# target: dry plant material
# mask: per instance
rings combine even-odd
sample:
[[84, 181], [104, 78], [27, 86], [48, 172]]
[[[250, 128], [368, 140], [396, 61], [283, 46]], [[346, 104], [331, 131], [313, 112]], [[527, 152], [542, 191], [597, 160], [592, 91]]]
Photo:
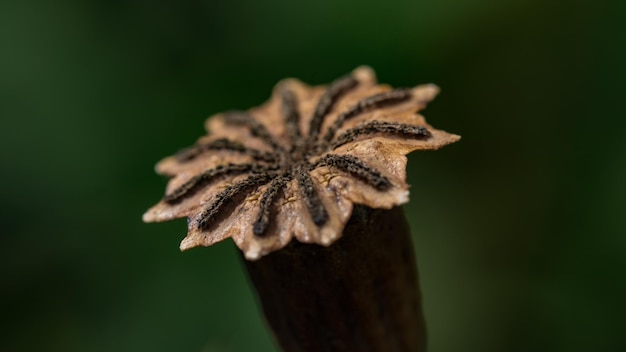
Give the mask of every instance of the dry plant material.
[[254, 260], [285, 247], [295, 238], [300, 242], [329, 246], [340, 238], [356, 203], [371, 208], [391, 209], [409, 201], [405, 170], [407, 153], [416, 150], [434, 150], [458, 140], [458, 136], [432, 128], [419, 113], [438, 92], [438, 88], [431, 84], [398, 90], [377, 83], [373, 71], [367, 67], [359, 67], [350, 74], [335, 81], [328, 86], [309, 86], [295, 79], [287, 79], [277, 83], [269, 102], [247, 111], [230, 111], [208, 118], [206, 125], [209, 134], [201, 138], [193, 146], [159, 162], [156, 167], [158, 173], [171, 177], [164, 198], [143, 215], [146, 223], [188, 217], [188, 233], [179, 247], [184, 250], [199, 246], [208, 246], [231, 237], [249, 260]]
[[277, 84], [269, 101], [262, 106], [248, 110], [222, 113], [207, 120], [208, 135], [199, 139], [196, 144], [158, 163], [156, 172], [171, 177], [164, 198], [143, 215], [146, 223], [188, 217], [188, 232], [180, 246], [182, 250], [198, 246], [207, 246], [231, 237], [247, 259], [244, 263], [268, 322], [278, 343], [284, 351], [424, 351], [426, 339], [416, 267], [409, 229], [400, 205], [409, 201], [405, 170], [407, 153], [416, 150], [434, 150], [456, 141], [461, 137], [430, 127], [419, 113], [439, 90], [434, 84], [402, 89], [377, 84], [373, 70], [361, 67], [327, 86], [312, 87], [294, 79], [284, 80]]

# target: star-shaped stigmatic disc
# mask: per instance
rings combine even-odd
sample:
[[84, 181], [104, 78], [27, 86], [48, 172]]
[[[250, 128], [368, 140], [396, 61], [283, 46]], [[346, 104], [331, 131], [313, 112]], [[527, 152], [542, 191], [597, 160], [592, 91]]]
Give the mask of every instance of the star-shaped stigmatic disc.
[[208, 246], [231, 237], [249, 260], [253, 260], [285, 246], [295, 237], [298, 241], [328, 246], [341, 237], [343, 229], [351, 215], [354, 203], [373, 208], [391, 208], [408, 202], [408, 186], [406, 182], [406, 154], [415, 150], [434, 150], [458, 140], [459, 136], [432, 128], [419, 113], [438, 92], [438, 88], [431, 84], [393, 90], [390, 86], [377, 84], [374, 72], [369, 67], [361, 67], [327, 86], [309, 86], [295, 79], [286, 79], [277, 84], [269, 101], [247, 111], [229, 111], [209, 118], [206, 123], [207, 134], [190, 147], [162, 160], [156, 167], [157, 172], [170, 177], [164, 198], [143, 215], [145, 222], [164, 221], [184, 217], [188, 217], [188, 233], [180, 245], [182, 251], [197, 246]]

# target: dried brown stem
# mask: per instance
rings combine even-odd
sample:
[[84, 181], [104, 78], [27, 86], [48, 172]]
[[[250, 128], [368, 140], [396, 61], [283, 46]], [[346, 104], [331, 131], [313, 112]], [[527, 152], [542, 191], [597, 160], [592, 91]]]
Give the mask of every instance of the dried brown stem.
[[356, 206], [350, 221], [345, 228], [342, 238], [329, 247], [292, 242], [285, 248], [255, 261], [243, 260], [256, 291], [264, 313], [278, 343], [285, 352], [359, 351], [402, 352], [424, 351], [426, 338], [415, 259], [408, 225], [400, 206], [388, 210], [367, 208], [363, 206]]

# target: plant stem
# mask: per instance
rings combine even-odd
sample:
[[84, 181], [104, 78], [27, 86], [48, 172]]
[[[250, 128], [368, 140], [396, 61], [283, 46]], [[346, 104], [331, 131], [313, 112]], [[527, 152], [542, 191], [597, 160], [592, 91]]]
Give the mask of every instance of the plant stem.
[[342, 238], [329, 247], [293, 242], [283, 249], [255, 261], [243, 260], [251, 281], [256, 289], [263, 311], [278, 344], [285, 352], [356, 351], [412, 352], [425, 350], [426, 336], [414, 253], [408, 224], [400, 207], [387, 210], [355, 206], [352, 216], [345, 228]]

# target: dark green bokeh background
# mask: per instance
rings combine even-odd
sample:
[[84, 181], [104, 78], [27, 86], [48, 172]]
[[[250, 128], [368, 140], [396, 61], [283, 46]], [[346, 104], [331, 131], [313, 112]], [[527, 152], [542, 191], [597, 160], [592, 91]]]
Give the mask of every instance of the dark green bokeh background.
[[231, 240], [213, 247], [180, 253], [177, 246], [186, 231], [184, 220], [156, 225], [141, 223], [141, 213], [161, 197], [165, 181], [152, 172], [156, 160], [196, 141], [206, 117], [221, 110], [252, 107], [266, 100], [275, 81], [290, 75], [320, 85], [364, 63], [375, 67], [381, 80], [400, 87], [434, 81], [444, 92], [424, 113], [434, 126], [463, 135], [462, 142], [439, 151], [410, 155], [411, 203], [405, 207], [414, 232], [432, 351], [617, 351], [626, 349], [626, 117], [624, 112], [626, 32], [624, 5], [599, 1], [511, 1], [463, 0], [366, 2], [362, 1], [192, 1], [166, 5], [152, 1], [12, 1], [0, 3], [0, 135], [2, 196], [0, 202], [1, 351], [274, 351], [261, 319]]

